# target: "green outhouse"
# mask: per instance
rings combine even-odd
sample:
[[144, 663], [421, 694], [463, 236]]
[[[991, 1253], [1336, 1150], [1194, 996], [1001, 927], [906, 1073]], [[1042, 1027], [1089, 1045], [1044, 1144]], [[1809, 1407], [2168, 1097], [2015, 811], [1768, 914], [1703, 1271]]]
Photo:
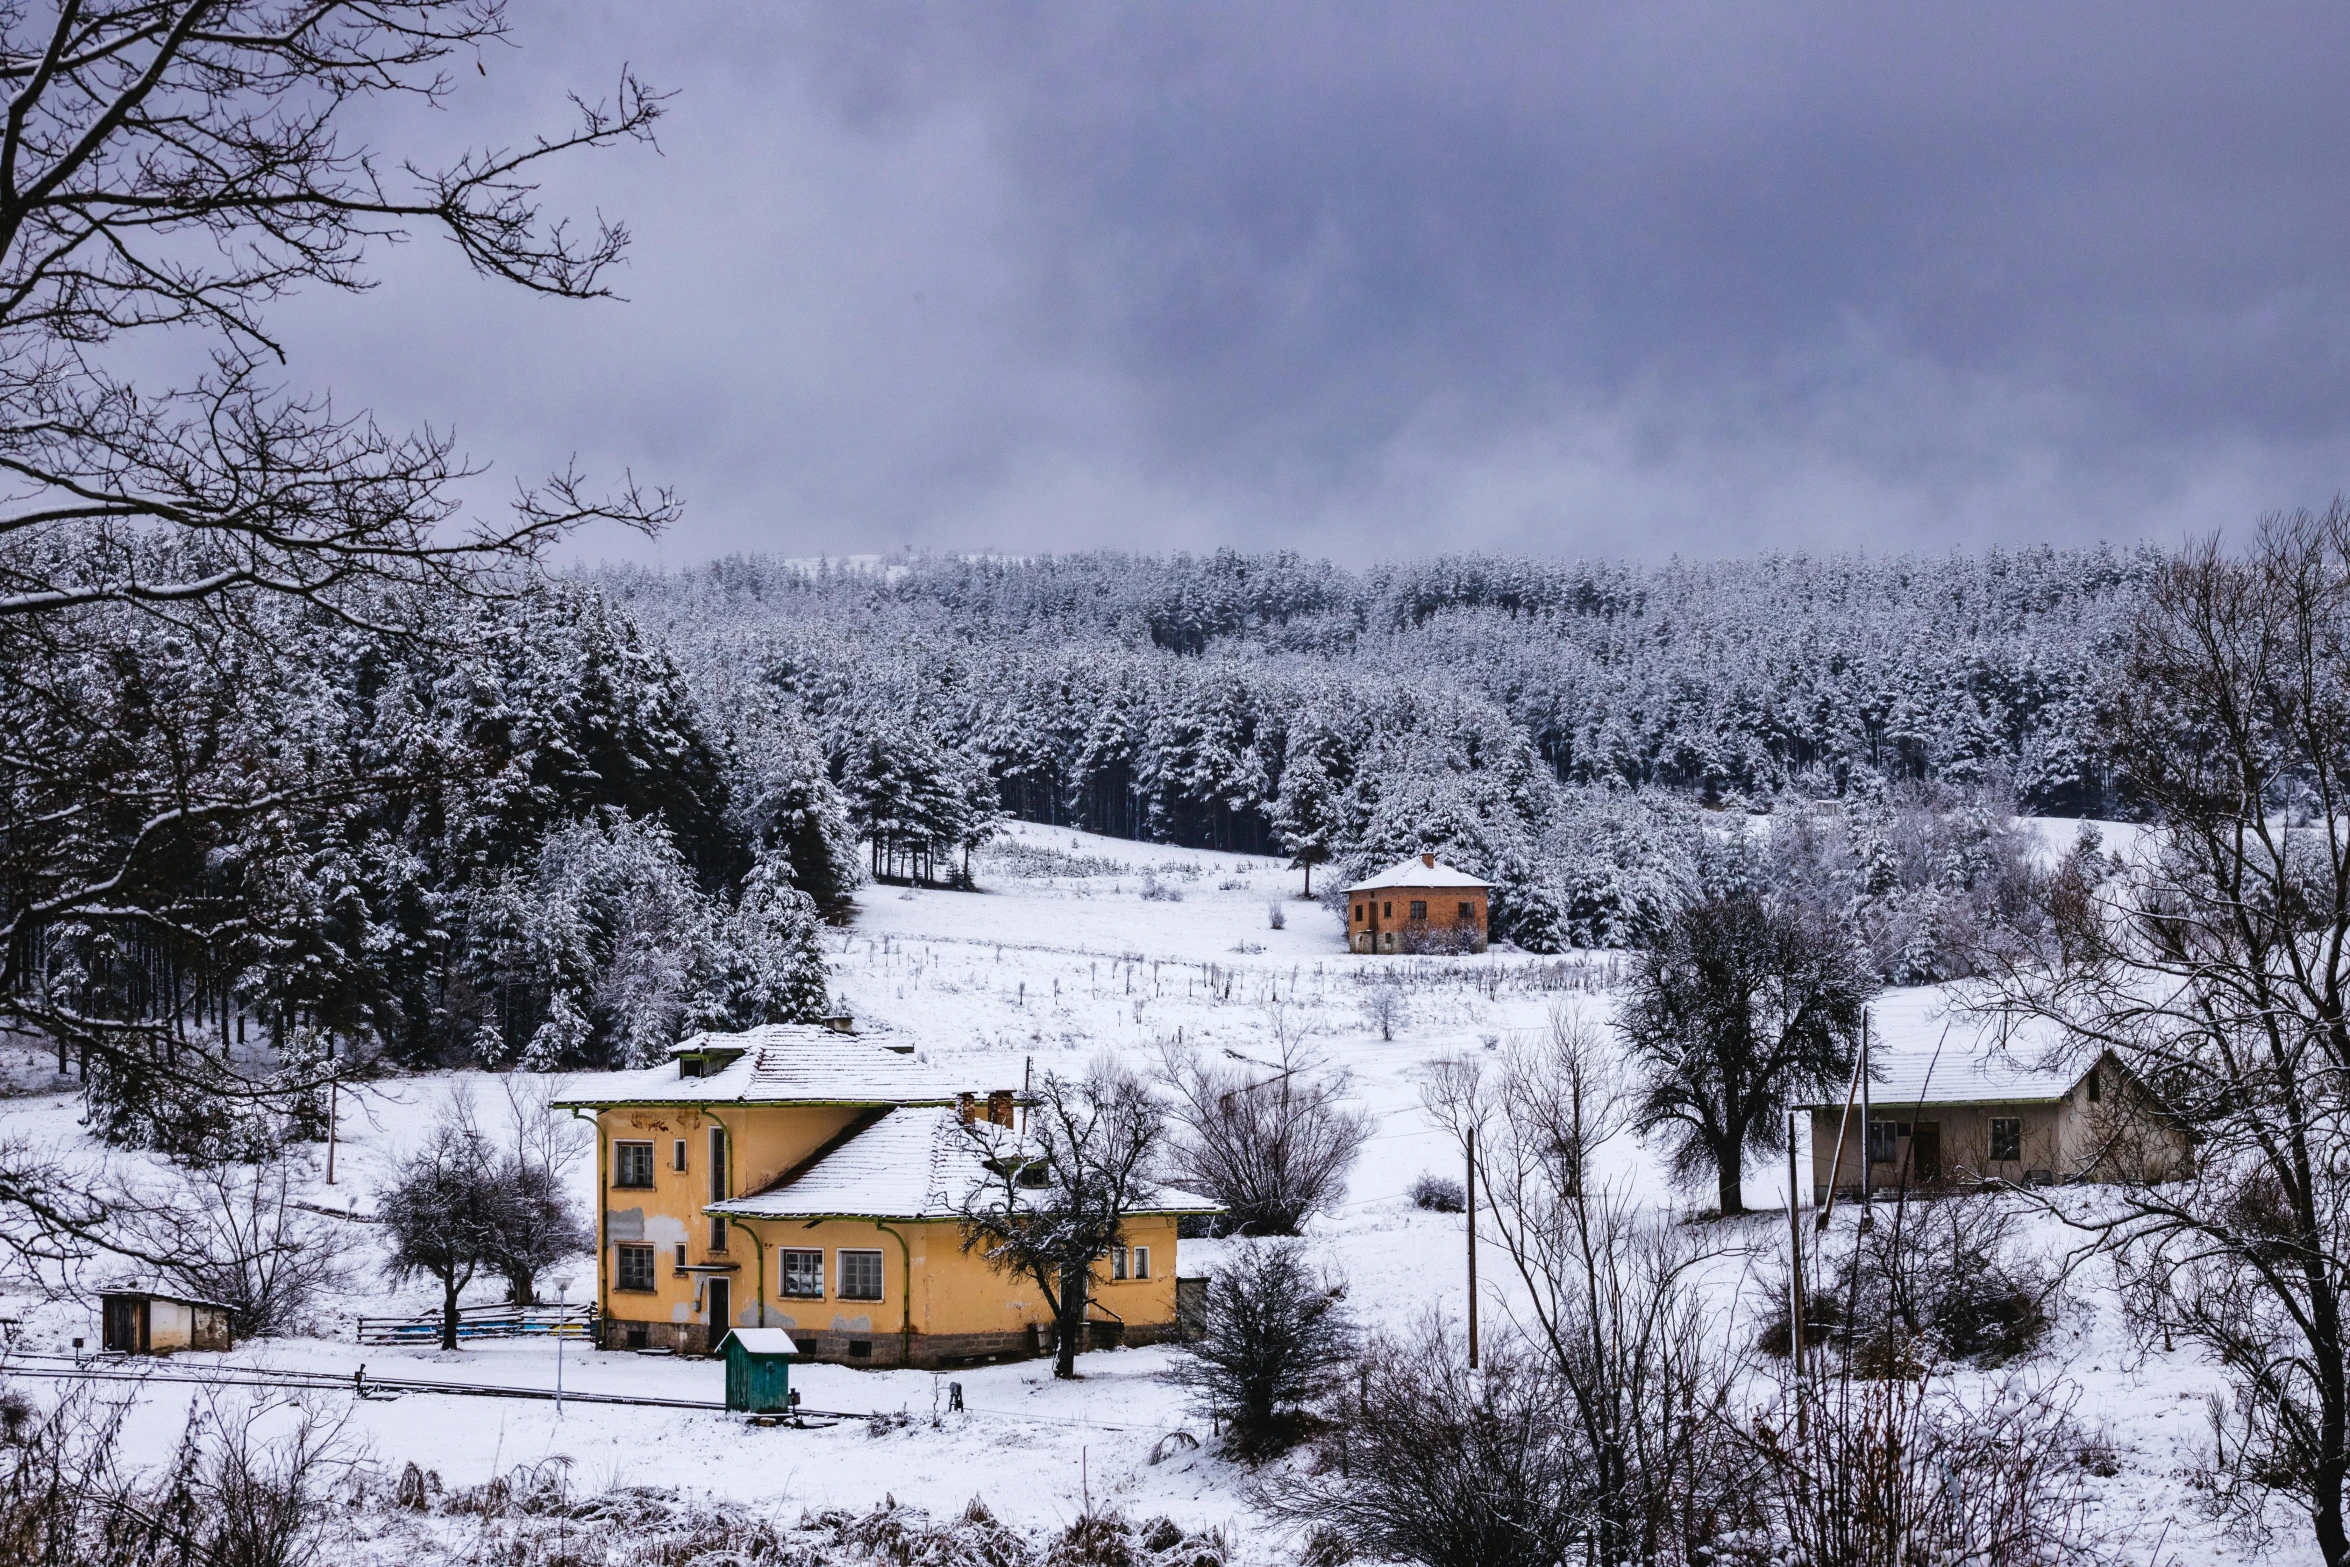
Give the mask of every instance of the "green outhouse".
[[784, 1330], [776, 1328], [738, 1328], [730, 1331], [722, 1347], [726, 1359], [725, 1400], [727, 1410], [754, 1413], [787, 1413], [790, 1407], [788, 1365], [797, 1348]]

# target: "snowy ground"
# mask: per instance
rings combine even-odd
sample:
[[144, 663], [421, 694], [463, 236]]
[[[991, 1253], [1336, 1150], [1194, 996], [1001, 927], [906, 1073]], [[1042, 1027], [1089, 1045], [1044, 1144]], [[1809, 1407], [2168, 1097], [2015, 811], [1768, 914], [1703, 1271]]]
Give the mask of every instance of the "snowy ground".
[[[897, 1034], [932, 1060], [1009, 1087], [1027, 1070], [1074, 1070], [1103, 1052], [1143, 1064], [1167, 1041], [1265, 1058], [1277, 1031], [1300, 1029], [1380, 1121], [1341, 1209], [1312, 1225], [1312, 1243], [1366, 1322], [1399, 1324], [1430, 1307], [1458, 1314], [1464, 1301], [1462, 1220], [1415, 1210], [1402, 1194], [1422, 1170], [1451, 1171], [1458, 1157], [1423, 1117], [1418, 1077], [1426, 1062], [1544, 1028], [1556, 1005], [1603, 1022], [1617, 958], [1509, 955], [1404, 962], [1346, 954], [1335, 916], [1298, 898], [1299, 876], [1274, 862], [1021, 826], [977, 864], [981, 893], [865, 888], [853, 924], [835, 933], [836, 986], [865, 1028]], [[1081, 1382], [1055, 1385], [1042, 1364], [959, 1371], [968, 1411], [942, 1417], [944, 1378], [925, 1373], [795, 1367], [794, 1382], [813, 1408], [911, 1413], [912, 1424], [877, 1438], [860, 1422], [818, 1431], [753, 1430], [717, 1413], [539, 1403], [420, 1395], [350, 1404], [353, 1429], [385, 1463], [420, 1462], [454, 1486], [556, 1455], [570, 1459], [577, 1482], [684, 1485], [747, 1500], [862, 1507], [885, 1496], [949, 1511], [976, 1494], [1006, 1520], [1047, 1525], [1075, 1516], [1087, 1495], [1194, 1526], [1237, 1521], [1246, 1561], [1288, 1555], [1278, 1537], [1249, 1523], [1236, 1469], [1200, 1451], [1148, 1461], [1168, 1431], [1208, 1432], [1155, 1377], [1170, 1351], [1128, 1350], [1084, 1356]], [[2312, 1561], [2289, 1526], [2265, 1555], [2218, 1536], [2183, 1505], [2181, 1478], [2198, 1468], [2209, 1372], [2188, 1356], [2145, 1355], [2120, 1330], [2101, 1274], [2086, 1275], [2038, 1373], [2078, 1385], [2077, 1413], [2119, 1451], [2120, 1473], [2100, 1483], [2112, 1533], [2137, 1538], [2136, 1559], [2172, 1561]], [[229, 1356], [177, 1356], [174, 1371], [209, 1362], [553, 1387], [556, 1353], [544, 1345], [485, 1345], [450, 1354], [356, 1346], [348, 1315], [423, 1308], [426, 1295], [383, 1288], [366, 1249], [336, 1336], [242, 1347]], [[366, 1210], [384, 1170], [453, 1092], [472, 1092], [487, 1113], [503, 1104], [493, 1079], [462, 1077], [401, 1081], [345, 1108], [336, 1188], [311, 1161], [311, 1201]], [[718, 1399], [722, 1372], [711, 1362], [573, 1349], [564, 1356], [567, 1387]], [[27, 1091], [0, 1104], [0, 1130], [90, 1158], [72, 1096], [31, 1059], [18, 1063]], [[98, 1337], [94, 1305], [16, 1299], [12, 1355], [54, 1354]], [[1965, 1040], [1934, 991], [1901, 991], [1876, 1004], [1878, 1036], [1897, 1043]], [[175, 1437], [192, 1389], [174, 1382], [141, 1390], [133, 1440], [158, 1453]], [[1605, 1171], [1647, 1202], [1682, 1204], [1647, 1151], [1628, 1138], [1608, 1149]], [[1733, 1249], [1715, 1270], [1724, 1290], [1781, 1242], [1785, 1221], [1762, 1217], [1721, 1233]], [[1363, 1006], [1370, 986], [1402, 975], [1407, 1011], [1386, 1041]], [[1784, 1169], [1750, 1172], [1749, 1204], [1783, 1203]], [[1222, 1243], [1184, 1242], [1182, 1271], [1206, 1271]], [[1489, 1265], [1488, 1321], [1508, 1302]], [[592, 1207], [592, 1169], [576, 1168], [579, 1202]], [[2067, 847], [2074, 824], [2049, 823], [2045, 835]], [[570, 1295], [593, 1287], [583, 1258]]]

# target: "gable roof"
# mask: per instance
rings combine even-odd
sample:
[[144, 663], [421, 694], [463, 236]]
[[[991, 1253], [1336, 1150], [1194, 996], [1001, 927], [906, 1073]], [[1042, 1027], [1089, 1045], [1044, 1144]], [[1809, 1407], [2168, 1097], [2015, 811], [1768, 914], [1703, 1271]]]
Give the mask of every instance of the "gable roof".
[[[1939, 1054], [1925, 1049], [1887, 1049], [1880, 1045], [1871, 1050], [1871, 1099], [1876, 1112], [1890, 1112], [1905, 1107], [2053, 1103], [2063, 1100], [2086, 1078], [2098, 1059], [2072, 1066], [2056, 1065], [2047, 1058], [2028, 1063], [1995, 1048], [1972, 1053], [1946, 1047]], [[1808, 1109], [1841, 1109], [1845, 1098], [1839, 1093], [1833, 1100], [1799, 1106]]]
[[1394, 888], [1490, 888], [1493, 884], [1462, 871], [1427, 854], [1409, 857], [1375, 876], [1352, 884], [1345, 889], [1347, 893]]
[[[978, 1147], [953, 1109], [893, 1108], [866, 1127], [846, 1135], [760, 1192], [707, 1205], [706, 1213], [747, 1218], [804, 1219], [828, 1218], [953, 1219], [964, 1196], [990, 1176]], [[1150, 1200], [1129, 1210], [1138, 1214], [1214, 1213], [1220, 1206], [1205, 1198], [1162, 1186]]]
[[799, 1348], [784, 1329], [776, 1328], [738, 1328], [730, 1330], [720, 1347], [729, 1341], [738, 1342], [750, 1353], [791, 1355], [799, 1353]]
[[952, 1103], [957, 1093], [974, 1088], [875, 1041], [815, 1025], [767, 1025], [740, 1033], [695, 1035], [683, 1044], [695, 1050], [743, 1052], [738, 1058], [701, 1078], [681, 1077], [675, 1062], [637, 1070], [593, 1074], [580, 1078], [553, 1103], [556, 1108], [597, 1108], [620, 1105], [765, 1104], [886, 1105]]

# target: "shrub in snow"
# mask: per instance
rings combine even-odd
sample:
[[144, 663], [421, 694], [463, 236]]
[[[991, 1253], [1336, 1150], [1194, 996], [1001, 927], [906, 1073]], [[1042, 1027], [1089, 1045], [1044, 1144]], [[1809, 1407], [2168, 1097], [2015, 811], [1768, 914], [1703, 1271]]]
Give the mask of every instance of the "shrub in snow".
[[1145, 901], [1164, 902], [1182, 901], [1183, 895], [1181, 889], [1159, 881], [1155, 875], [1145, 874], [1139, 894]]
[[1581, 1507], [1591, 1470], [1563, 1408], [1563, 1393], [1540, 1360], [1507, 1334], [1493, 1333], [1483, 1342], [1480, 1371], [1470, 1371], [1462, 1337], [1432, 1317], [1399, 1335], [1373, 1334], [1340, 1373], [1337, 1392], [1321, 1406], [1327, 1423], [1313, 1440], [1314, 1463], [1289, 1463], [1261, 1471], [1251, 1489], [1267, 1512], [1323, 1534], [1325, 1558], [1412, 1561], [1432, 1567], [1547, 1567], [1585, 1559], [1590, 1516]]
[[1273, 930], [1283, 930], [1286, 926], [1286, 912], [1278, 900], [1267, 904], [1268, 927]]
[[1462, 1213], [1466, 1205], [1463, 1183], [1457, 1179], [1432, 1173], [1423, 1173], [1414, 1179], [1409, 1189], [1409, 1195], [1416, 1208], [1443, 1213]]
[[1344, 1285], [1314, 1272], [1300, 1242], [1285, 1240], [1235, 1245], [1208, 1284], [1199, 1333], [1164, 1375], [1169, 1382], [1192, 1392], [1195, 1411], [1224, 1422], [1226, 1452], [1256, 1461], [1291, 1447], [1309, 1427], [1308, 1408], [1338, 1385], [1338, 1372], [1351, 1358], [1355, 1333], [1342, 1308]]

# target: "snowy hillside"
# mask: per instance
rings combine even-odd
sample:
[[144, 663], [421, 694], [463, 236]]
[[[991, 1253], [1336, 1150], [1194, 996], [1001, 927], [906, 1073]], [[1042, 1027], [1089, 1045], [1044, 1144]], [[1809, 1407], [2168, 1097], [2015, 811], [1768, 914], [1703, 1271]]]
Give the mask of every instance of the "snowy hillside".
[[[1426, 1063], [1545, 1030], [1555, 1008], [1603, 1023], [1621, 954], [1390, 960], [1348, 955], [1334, 914], [1299, 897], [1299, 875], [1268, 859], [1153, 846], [1022, 824], [977, 856], [977, 893], [865, 886], [850, 924], [825, 934], [836, 988], [859, 1022], [965, 1074], [1016, 1086], [1025, 1071], [1075, 1071], [1103, 1052], [1142, 1066], [1166, 1043], [1263, 1059], [1280, 1035], [1302, 1036], [1380, 1121], [1340, 1209], [1309, 1227], [1316, 1259], [1347, 1283], [1349, 1305], [1366, 1324], [1401, 1325], [1429, 1309], [1457, 1315], [1465, 1304], [1462, 1219], [1413, 1208], [1405, 1189], [1423, 1171], [1452, 1172], [1459, 1154], [1425, 1119], [1418, 1096]], [[807, 1405], [825, 1410], [907, 1412], [912, 1422], [875, 1436], [859, 1421], [820, 1430], [749, 1430], [731, 1416], [679, 1410], [515, 1402], [420, 1395], [342, 1402], [376, 1458], [394, 1469], [413, 1459], [456, 1486], [559, 1455], [584, 1484], [667, 1484], [791, 1508], [901, 1501], [950, 1512], [977, 1495], [1002, 1519], [1045, 1526], [1074, 1518], [1090, 1496], [1192, 1526], [1236, 1523], [1245, 1561], [1287, 1560], [1281, 1538], [1248, 1521], [1239, 1468], [1202, 1450], [1162, 1446], [1168, 1432], [1209, 1433], [1179, 1393], [1154, 1379], [1175, 1350], [1088, 1353], [1077, 1384], [1055, 1384], [1041, 1361], [950, 1374], [795, 1367]], [[2078, 1386], [2077, 1415], [2115, 1450], [2117, 1473], [2096, 1482], [2112, 1528], [2150, 1546], [2168, 1524], [2166, 1558], [2222, 1560], [2238, 1549], [2179, 1506], [2178, 1475], [2195, 1467], [2210, 1377], [2186, 1357], [2144, 1357], [2121, 1335], [2103, 1271], [2086, 1270], [2034, 1374]], [[368, 1227], [318, 1215], [317, 1226], [357, 1237], [353, 1278], [331, 1333], [169, 1361], [176, 1377], [203, 1363], [553, 1387], [556, 1354], [544, 1345], [479, 1345], [454, 1354], [355, 1345], [350, 1316], [425, 1307], [426, 1294], [382, 1286]], [[335, 1188], [324, 1186], [321, 1148], [301, 1158], [310, 1202], [367, 1213], [384, 1170], [453, 1093], [472, 1093], [486, 1115], [504, 1114], [497, 1078], [458, 1074], [402, 1078], [345, 1101]], [[568, 1389], [716, 1399], [722, 1371], [712, 1362], [571, 1348], [561, 1371]], [[14, 1063], [27, 1091], [4, 1104], [5, 1132], [94, 1164], [98, 1156], [41, 1058]], [[98, 1336], [89, 1306], [15, 1300], [9, 1354], [21, 1366]], [[1785, 1221], [1765, 1213], [1726, 1227], [1711, 1272], [1724, 1297], [1752, 1283], [1784, 1247]], [[1878, 1037], [1895, 1044], [1971, 1037], [1933, 989], [1888, 992], [1873, 1009]], [[175, 1438], [193, 1387], [161, 1379], [137, 1391], [136, 1450], [157, 1458]], [[1689, 1204], [1629, 1135], [1604, 1150], [1601, 1168], [1648, 1204]], [[1749, 1170], [1746, 1201], [1767, 1211], [1784, 1201], [1784, 1169]], [[1181, 1272], [1210, 1271], [1231, 1242], [1185, 1241]], [[1487, 1321], [1512, 1298], [1495, 1253], [1485, 1273]], [[583, 1159], [570, 1171], [579, 1203], [593, 1207], [592, 1171]], [[584, 1257], [566, 1270], [573, 1301], [593, 1290]], [[966, 1411], [944, 1415], [949, 1380], [963, 1385]], [[1386, 993], [1387, 1039], [1369, 1002]]]

